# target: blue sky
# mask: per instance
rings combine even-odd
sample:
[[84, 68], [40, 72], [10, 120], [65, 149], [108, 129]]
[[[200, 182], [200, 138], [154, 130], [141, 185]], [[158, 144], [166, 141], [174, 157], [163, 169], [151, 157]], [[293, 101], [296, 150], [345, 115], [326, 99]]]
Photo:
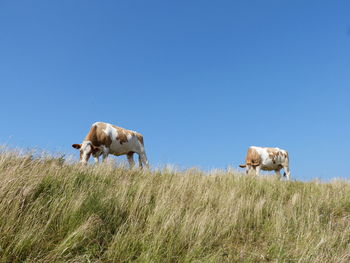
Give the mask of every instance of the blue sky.
[[289, 151], [293, 179], [310, 180], [317, 177], [326, 181], [334, 177], [350, 178], [348, 167], [350, 155], [350, 105], [350, 1], [265, 0], [217, 1], [67, 1], [0, 1], [0, 64], [1, 116], [0, 143], [13, 147], [45, 149], [51, 151], [79, 155], [70, 145], [82, 141], [92, 123], [102, 121], [138, 131], [144, 135], [146, 148], [151, 165], [174, 164], [184, 168], [195, 166], [205, 169], [234, 167], [243, 162], [247, 148], [251, 145], [280, 147]]

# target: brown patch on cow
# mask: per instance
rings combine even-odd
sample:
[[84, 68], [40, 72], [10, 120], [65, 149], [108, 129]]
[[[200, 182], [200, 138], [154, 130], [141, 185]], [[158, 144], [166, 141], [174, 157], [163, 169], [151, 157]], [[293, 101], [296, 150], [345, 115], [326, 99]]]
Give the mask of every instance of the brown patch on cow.
[[121, 144], [128, 142], [127, 135], [131, 132], [123, 128], [119, 127], [113, 125], [113, 126], [117, 131], [117, 136], [116, 138], [120, 143]]
[[143, 136], [140, 134], [135, 132], [135, 134], [138, 139], [143, 146], [144, 144]]
[[251, 148], [249, 148], [246, 157], [246, 165], [257, 166], [261, 164], [261, 157], [255, 149]]
[[[103, 145], [107, 147], [111, 146], [112, 140], [110, 136], [106, 135], [104, 131], [106, 128], [107, 124], [102, 122], [101, 122], [94, 124], [85, 138], [86, 141], [91, 141], [92, 145], [97, 147]], [[143, 136], [140, 134], [136, 132], [129, 130], [113, 125], [112, 126], [115, 130], [116, 128], [117, 133], [117, 137], [115, 139], [121, 144], [128, 142], [128, 135], [135, 136], [137, 137], [139, 141], [143, 144]]]
[[278, 156], [279, 152], [277, 149], [271, 148], [266, 148], [266, 150], [268, 153], [270, 157]]
[[274, 162], [272, 163], [276, 163], [276, 161], [279, 155], [282, 155], [281, 151], [278, 150], [274, 148], [266, 148], [267, 151], [269, 155], [269, 158]]
[[104, 123], [99, 123], [92, 126], [88, 134], [85, 138], [86, 141], [91, 141], [91, 143], [95, 146], [99, 146], [103, 145], [108, 147], [110, 146], [112, 142], [111, 138], [108, 135], [107, 136], [103, 130], [106, 128], [106, 124]]
[[117, 131], [118, 134], [116, 139], [122, 144], [128, 142], [127, 136], [130, 135], [133, 137], [136, 136], [137, 138], [142, 144], [143, 146], [143, 136], [140, 134], [134, 131], [125, 129], [117, 126], [112, 125]]

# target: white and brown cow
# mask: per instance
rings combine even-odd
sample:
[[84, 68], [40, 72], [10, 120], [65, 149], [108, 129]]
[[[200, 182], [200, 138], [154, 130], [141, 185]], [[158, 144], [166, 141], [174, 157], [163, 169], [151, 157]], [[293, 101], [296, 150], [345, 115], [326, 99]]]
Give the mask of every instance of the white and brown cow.
[[284, 176], [286, 176], [288, 181], [290, 180], [289, 159], [288, 152], [282, 149], [276, 148], [251, 146], [248, 150], [246, 157], [245, 164], [243, 165], [238, 165], [242, 168], [246, 168], [247, 175], [251, 170], [255, 170], [256, 175], [259, 175], [260, 170], [270, 171], [274, 170], [279, 177], [281, 176], [280, 171], [283, 167], [284, 171]]
[[110, 153], [117, 156], [126, 155], [131, 168], [134, 164], [133, 154], [136, 153], [139, 155], [139, 166], [141, 167], [145, 164], [148, 168], [148, 162], [145, 151], [144, 146], [143, 136], [137, 132], [125, 129], [108, 123], [100, 122], [96, 122], [91, 127], [89, 132], [81, 144], [73, 144], [72, 147], [80, 150], [80, 162], [86, 164], [91, 156], [92, 155], [97, 163], [99, 160], [99, 156], [103, 155], [103, 161]]

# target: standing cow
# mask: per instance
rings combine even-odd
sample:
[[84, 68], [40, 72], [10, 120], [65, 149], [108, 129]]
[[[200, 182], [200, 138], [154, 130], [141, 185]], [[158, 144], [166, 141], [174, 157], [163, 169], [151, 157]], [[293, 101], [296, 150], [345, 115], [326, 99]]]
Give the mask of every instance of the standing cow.
[[248, 150], [246, 157], [245, 164], [243, 165], [238, 165], [242, 168], [246, 168], [246, 173], [248, 174], [250, 170], [255, 170], [256, 175], [259, 175], [260, 170], [270, 171], [274, 170], [279, 177], [281, 176], [280, 171], [283, 167], [284, 171], [284, 176], [286, 176], [288, 181], [290, 180], [289, 159], [288, 152], [282, 149], [277, 148], [261, 147], [251, 146]]
[[148, 162], [145, 151], [144, 146], [143, 136], [137, 132], [118, 127], [108, 123], [100, 122], [96, 122], [91, 127], [89, 132], [81, 144], [73, 144], [72, 147], [76, 149], [80, 150], [80, 162], [86, 165], [91, 155], [92, 155], [97, 163], [99, 160], [99, 156], [103, 155], [103, 161], [110, 154], [118, 156], [123, 155], [127, 155], [127, 157], [130, 167], [134, 166], [133, 154], [136, 153], [139, 155], [139, 166], [141, 167], [144, 165], [148, 167]]

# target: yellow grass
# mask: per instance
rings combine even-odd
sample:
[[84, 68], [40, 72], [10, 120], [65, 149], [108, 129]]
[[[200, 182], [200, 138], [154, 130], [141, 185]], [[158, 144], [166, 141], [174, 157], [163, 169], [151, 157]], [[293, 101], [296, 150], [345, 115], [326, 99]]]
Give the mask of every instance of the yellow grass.
[[207, 175], [196, 169], [178, 172], [167, 169], [156, 171], [129, 170], [108, 164], [84, 166], [66, 164], [62, 158], [35, 158], [4, 151], [0, 155], [0, 262], [194, 262], [350, 262], [350, 184], [340, 181], [324, 183], [283, 182], [272, 176], [256, 178], [228, 171], [217, 171]]

